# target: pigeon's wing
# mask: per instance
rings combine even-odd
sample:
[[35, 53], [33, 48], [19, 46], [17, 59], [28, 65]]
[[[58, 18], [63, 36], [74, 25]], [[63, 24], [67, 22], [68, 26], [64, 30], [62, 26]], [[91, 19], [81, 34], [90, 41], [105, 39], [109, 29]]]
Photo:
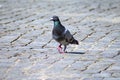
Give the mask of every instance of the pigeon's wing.
[[74, 40], [73, 36], [70, 32], [69, 30], [65, 30], [64, 34], [66, 42], [67, 41], [68, 42], [72, 42]]

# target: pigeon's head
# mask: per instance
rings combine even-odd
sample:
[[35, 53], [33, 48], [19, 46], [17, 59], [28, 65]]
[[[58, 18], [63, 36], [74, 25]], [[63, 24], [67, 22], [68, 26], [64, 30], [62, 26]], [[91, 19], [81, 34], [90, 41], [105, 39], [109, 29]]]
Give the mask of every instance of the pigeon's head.
[[52, 21], [59, 21], [59, 20], [58, 16], [54, 16], [49, 20]]

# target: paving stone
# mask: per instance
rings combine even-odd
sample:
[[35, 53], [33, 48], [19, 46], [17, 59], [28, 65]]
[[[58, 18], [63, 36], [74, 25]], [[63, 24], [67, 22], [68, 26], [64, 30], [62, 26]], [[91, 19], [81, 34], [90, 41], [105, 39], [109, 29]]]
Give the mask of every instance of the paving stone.
[[118, 53], [118, 51], [117, 51], [112, 48], [113, 49], [109, 48], [111, 49], [106, 50], [99, 55], [103, 57], [109, 57], [107, 58], [111, 57], [111, 58], [117, 55]]
[[84, 78], [81, 80], [103, 80], [103, 78], [98, 78], [100, 77], [96, 78]]
[[99, 63], [95, 63], [91, 65], [88, 67], [87, 68], [84, 72], [85, 73], [98, 73], [105, 69], [105, 68], [109, 66], [109, 64], [107, 63], [97, 62]]
[[120, 77], [120, 72], [115, 73], [117, 72], [113, 73], [112, 76], [115, 77]]
[[111, 66], [108, 70], [108, 71], [115, 72], [120, 72], [119, 64], [118, 64]]
[[103, 73], [93, 74], [92, 77], [101, 77], [99, 78], [103, 77], [101, 78], [110, 77], [111, 77], [111, 74], [109, 73], [101, 72]]
[[120, 80], [120, 78], [105, 78], [102, 80]]

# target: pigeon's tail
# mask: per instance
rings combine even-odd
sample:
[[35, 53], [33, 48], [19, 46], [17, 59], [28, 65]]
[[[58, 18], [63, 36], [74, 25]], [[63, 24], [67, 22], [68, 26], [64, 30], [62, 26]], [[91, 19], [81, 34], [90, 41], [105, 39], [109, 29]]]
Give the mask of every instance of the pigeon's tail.
[[78, 41], [74, 39], [75, 40], [71, 40], [73, 41], [69, 43], [74, 44], [75, 44], [79, 45]]

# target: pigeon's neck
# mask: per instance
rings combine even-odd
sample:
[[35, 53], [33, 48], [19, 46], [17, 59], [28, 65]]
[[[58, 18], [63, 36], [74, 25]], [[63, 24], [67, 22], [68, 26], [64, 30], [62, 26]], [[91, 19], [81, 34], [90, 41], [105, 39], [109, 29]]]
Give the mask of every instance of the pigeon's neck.
[[60, 21], [54, 21], [54, 25], [55, 27], [59, 25], [61, 25]]

